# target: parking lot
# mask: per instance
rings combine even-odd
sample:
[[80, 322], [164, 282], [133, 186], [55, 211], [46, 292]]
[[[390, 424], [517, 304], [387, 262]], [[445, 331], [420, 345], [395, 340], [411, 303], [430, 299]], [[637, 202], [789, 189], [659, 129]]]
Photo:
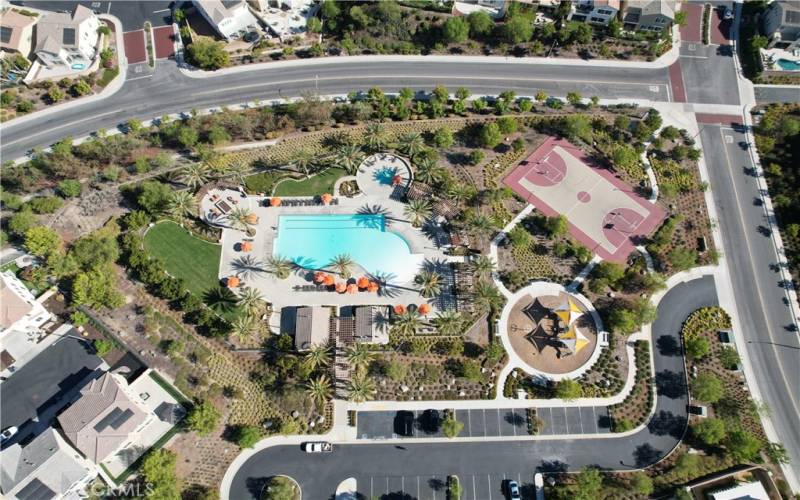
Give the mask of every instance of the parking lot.
[[[447, 476], [430, 476], [366, 476], [357, 478], [359, 493], [366, 498], [386, 500], [405, 500], [409, 499], [428, 500], [447, 500]], [[532, 478], [525, 478], [525, 483], [520, 475], [509, 476], [504, 474], [481, 474], [473, 475], [459, 476], [463, 493], [461, 498], [468, 500], [499, 500], [507, 498], [506, 491], [508, 481], [515, 480], [520, 486], [522, 498], [527, 499], [535, 498]]]
[[[444, 417], [443, 412], [438, 412], [438, 418], [428, 409], [427, 411], [385, 411], [359, 412], [357, 420], [357, 434], [360, 439], [386, 439], [444, 437], [441, 430], [441, 421]], [[527, 410], [523, 408], [519, 409], [486, 409], [456, 410], [456, 419], [465, 425], [459, 437], [497, 437], [528, 436]], [[610, 432], [610, 421], [606, 407], [537, 408], [537, 414], [544, 423], [539, 435], [589, 434], [606, 433]]]

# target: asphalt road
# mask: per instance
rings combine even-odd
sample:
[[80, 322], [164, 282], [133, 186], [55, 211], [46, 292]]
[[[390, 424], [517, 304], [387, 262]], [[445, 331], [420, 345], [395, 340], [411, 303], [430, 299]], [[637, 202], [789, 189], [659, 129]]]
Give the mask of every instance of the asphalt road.
[[519, 94], [533, 95], [540, 90], [563, 97], [568, 91], [579, 91], [585, 96], [597, 95], [607, 98], [639, 98], [669, 101], [667, 70], [593, 67], [590, 75], [582, 66], [537, 66], [510, 63], [422, 62], [395, 60], [385, 63], [358, 61], [337, 58], [292, 65], [206, 78], [186, 77], [169, 61], [160, 62], [154, 76], [130, 80], [111, 98], [64, 109], [55, 108], [46, 118], [19, 123], [10, 122], [3, 125], [2, 155], [4, 159], [16, 159], [35, 147], [46, 147], [68, 135], [78, 137], [103, 129], [112, 129], [132, 118], [149, 119], [167, 114], [214, 106], [229, 105], [259, 99], [265, 100], [302, 95], [308, 92], [326, 94], [346, 94], [353, 90], [365, 90], [378, 85], [388, 92], [407, 86], [419, 90], [432, 90], [438, 83], [453, 89], [462, 86], [469, 88], [473, 93], [495, 95], [504, 90], [514, 90]]
[[746, 141], [745, 134], [728, 127], [704, 125], [701, 132], [705, 160], [707, 164], [727, 260], [730, 268], [735, 300], [741, 324], [741, 333], [744, 337], [759, 389], [772, 412], [772, 420], [780, 440], [790, 454], [795, 475], [800, 476], [800, 428], [797, 424], [800, 413], [797, 387], [800, 380], [800, 342], [796, 333], [789, 331], [792, 317], [787, 296], [775, 267], [778, 259], [772, 240], [764, 230], [768, 225], [765, 207], [759, 204], [761, 193], [753, 176], [753, 166], [750, 155], [738, 143]]
[[792, 102], [796, 103], [800, 102], [800, 86], [773, 86], [755, 85], [755, 93], [757, 104], [764, 104], [782, 102]]
[[99, 14], [111, 14], [120, 19], [124, 31], [142, 30], [145, 21], [150, 21], [153, 27], [170, 24], [170, 1], [134, 1], [130, 0], [96, 1], [87, 0], [81, 1], [45, 1], [13, 0], [12, 4], [20, 6], [27, 6], [44, 10], [59, 11], [72, 11], [77, 4], [81, 4]]
[[339, 482], [349, 477], [356, 477], [360, 494], [370, 495], [376, 492], [375, 485], [386, 486], [386, 493], [403, 499], [403, 494], [415, 495], [418, 482], [428, 483], [451, 474], [467, 477], [495, 476], [517, 478], [529, 484], [535, 471], [572, 471], [588, 465], [617, 470], [645, 467], [659, 460], [677, 445], [685, 430], [687, 400], [684, 365], [679, 334], [682, 323], [689, 314], [698, 308], [718, 304], [713, 277], [703, 277], [677, 286], [668, 292], [658, 305], [658, 318], [653, 325], [654, 353], [657, 393], [656, 412], [648, 427], [633, 435], [624, 437], [577, 439], [570, 440], [556, 439], [517, 441], [446, 442], [424, 443], [405, 441], [401, 445], [372, 443], [338, 445], [334, 453], [310, 454], [301, 451], [300, 446], [276, 446], [259, 452], [243, 464], [233, 479], [229, 498], [242, 499], [257, 498], [265, 480], [276, 473], [288, 475], [299, 481], [305, 498], [330, 498]]

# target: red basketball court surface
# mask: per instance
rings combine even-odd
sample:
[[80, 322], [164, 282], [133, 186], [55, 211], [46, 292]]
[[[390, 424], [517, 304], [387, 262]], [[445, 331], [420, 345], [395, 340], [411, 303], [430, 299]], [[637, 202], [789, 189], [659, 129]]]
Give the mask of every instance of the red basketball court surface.
[[502, 180], [505, 184], [547, 216], [565, 215], [568, 220], [571, 234], [581, 243], [604, 259], [625, 263], [628, 256], [634, 249], [634, 240], [648, 235], [664, 220], [664, 211], [635, 193], [632, 187], [617, 179], [608, 171], [591, 166], [591, 162], [582, 151], [565, 140], [550, 138], [507, 176]]

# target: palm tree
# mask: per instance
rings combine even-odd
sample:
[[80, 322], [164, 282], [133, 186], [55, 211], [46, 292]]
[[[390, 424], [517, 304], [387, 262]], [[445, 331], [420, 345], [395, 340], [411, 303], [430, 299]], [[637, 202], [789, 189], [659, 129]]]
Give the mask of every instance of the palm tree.
[[326, 366], [329, 364], [330, 351], [327, 344], [323, 344], [319, 345], [313, 345], [307, 353], [304, 359], [304, 361], [311, 370], [315, 370], [318, 368]]
[[366, 373], [356, 373], [349, 382], [348, 387], [348, 399], [353, 402], [360, 403], [370, 399], [372, 395], [375, 391], [375, 387], [373, 379], [367, 377]]
[[349, 364], [358, 372], [365, 370], [369, 364], [372, 358], [372, 353], [368, 348], [366, 344], [359, 343], [355, 343], [347, 350], [346, 357]]
[[442, 276], [437, 272], [429, 270], [422, 270], [415, 280], [420, 287], [419, 291], [422, 296], [428, 298], [439, 295], [441, 292], [441, 284]]
[[180, 172], [178, 179], [184, 184], [193, 189], [195, 189], [203, 185], [209, 181], [210, 177], [210, 173], [208, 168], [205, 164], [197, 163], [196, 163], [185, 166]]
[[439, 334], [444, 335], [457, 335], [461, 333], [463, 321], [462, 315], [455, 311], [445, 311], [440, 313], [433, 320], [434, 325], [437, 327]]
[[379, 151], [386, 148], [390, 141], [388, 133], [384, 125], [377, 123], [372, 123], [367, 126], [364, 132], [364, 141], [365, 143], [371, 151]]
[[427, 218], [431, 216], [432, 212], [430, 203], [426, 200], [410, 200], [404, 208], [404, 213], [414, 227], [420, 227]]
[[333, 156], [335, 163], [345, 169], [349, 175], [354, 175], [364, 158], [364, 154], [359, 146], [354, 144], [343, 144], [336, 148]]
[[475, 305], [482, 309], [488, 309], [493, 310], [499, 308], [503, 302], [503, 298], [499, 291], [491, 282], [482, 280], [475, 283], [473, 290], [473, 301]]
[[317, 404], [321, 406], [330, 398], [332, 385], [329, 378], [324, 373], [316, 378], [309, 381], [306, 388], [308, 394]]
[[177, 191], [172, 193], [172, 195], [168, 205], [168, 214], [183, 223], [184, 218], [194, 216], [197, 212], [197, 201], [195, 196], [189, 191]]
[[495, 268], [495, 263], [489, 256], [481, 255], [473, 260], [472, 265], [473, 270], [476, 276], [480, 278], [484, 278], [489, 276], [493, 272]]
[[490, 218], [482, 213], [479, 213], [474, 215], [467, 220], [467, 224], [471, 230], [479, 235], [485, 236], [493, 230], [493, 225]]
[[441, 169], [436, 165], [435, 161], [427, 157], [423, 157], [415, 162], [415, 167], [414, 179], [426, 184], [433, 184], [437, 182], [441, 179]]
[[266, 263], [268, 272], [280, 279], [285, 279], [289, 277], [291, 271], [295, 264], [289, 259], [279, 256], [269, 256]]
[[407, 156], [413, 158], [425, 148], [425, 143], [421, 134], [417, 132], [410, 132], [412, 133], [403, 134], [399, 139], [399, 149]]
[[250, 316], [257, 316], [262, 309], [265, 303], [264, 299], [261, 295], [258, 290], [250, 287], [245, 287], [241, 289], [237, 303], [238, 306]]
[[257, 326], [257, 323], [251, 315], [240, 315], [231, 325], [231, 334], [241, 341], [250, 338], [255, 331]]
[[458, 182], [454, 182], [449, 188], [446, 193], [449, 198], [457, 204], [460, 204], [470, 198], [472, 194], [472, 188], [464, 184]]
[[231, 164], [224, 170], [224, 175], [229, 175], [240, 185], [245, 185], [245, 179], [251, 168], [245, 164], [240, 162], [235, 163]]
[[235, 207], [228, 213], [227, 217], [232, 227], [239, 230], [249, 232], [251, 228], [255, 225], [253, 221], [253, 212], [246, 208], [240, 207]]
[[329, 267], [346, 279], [351, 276], [351, 269], [354, 264], [354, 262], [350, 255], [346, 254], [339, 254], [333, 258], [329, 264]]
[[310, 174], [310, 169], [314, 161], [314, 155], [310, 150], [306, 149], [299, 149], [292, 157], [291, 162], [296, 168], [304, 173], [308, 178]]
[[422, 325], [422, 321], [418, 313], [414, 311], [406, 311], [395, 317], [394, 326], [396, 331], [402, 335], [414, 335]]

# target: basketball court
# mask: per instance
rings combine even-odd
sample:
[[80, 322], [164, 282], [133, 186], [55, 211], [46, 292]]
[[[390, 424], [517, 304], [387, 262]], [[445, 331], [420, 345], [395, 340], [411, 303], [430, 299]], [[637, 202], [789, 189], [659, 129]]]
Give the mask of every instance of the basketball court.
[[624, 262], [635, 247], [634, 241], [650, 234], [661, 222], [665, 215], [663, 211], [634, 192], [632, 187], [615, 178], [611, 172], [590, 166], [590, 161], [582, 151], [565, 140], [550, 138], [506, 177], [504, 183], [547, 216], [565, 215], [569, 221], [570, 231], [574, 238], [604, 259], [620, 262]]

